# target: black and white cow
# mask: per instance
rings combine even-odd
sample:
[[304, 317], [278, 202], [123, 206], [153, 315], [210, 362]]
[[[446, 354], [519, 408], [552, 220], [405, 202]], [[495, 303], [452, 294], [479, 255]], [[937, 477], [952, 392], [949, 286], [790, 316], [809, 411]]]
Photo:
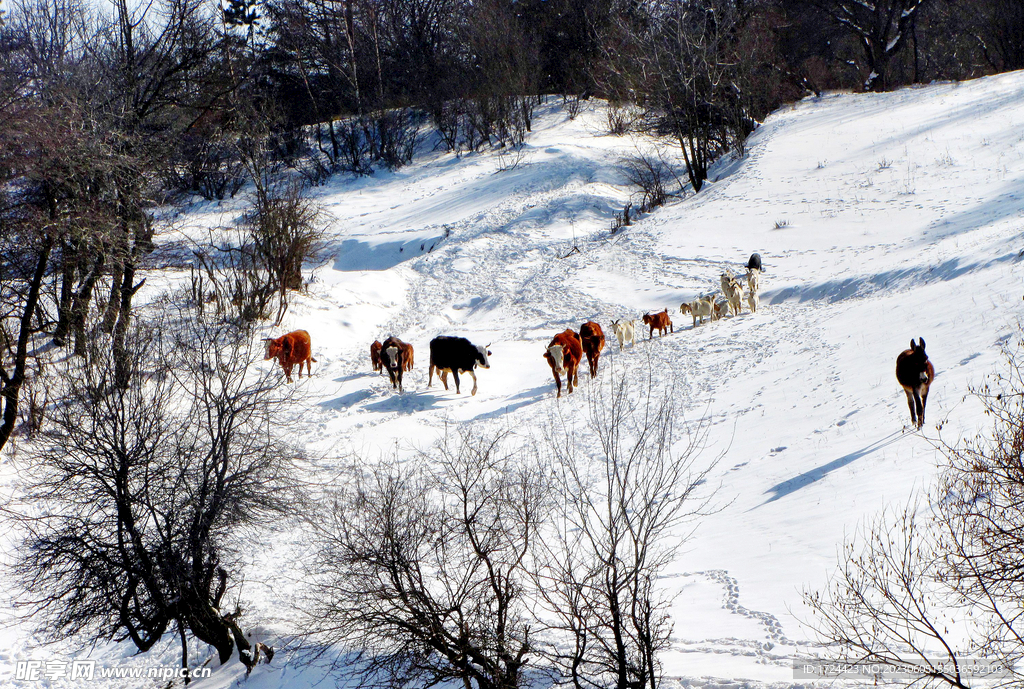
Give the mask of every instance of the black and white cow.
[[468, 373], [473, 377], [474, 383], [471, 395], [475, 395], [477, 391], [477, 380], [474, 370], [477, 365], [483, 368], [490, 368], [488, 356], [491, 354], [486, 347], [475, 345], [465, 338], [452, 336], [440, 336], [433, 339], [430, 343], [430, 355], [428, 379], [428, 389], [431, 385], [433, 373], [436, 368], [443, 384], [448, 390], [447, 375], [449, 371], [453, 374], [457, 394], [461, 393], [459, 373]]

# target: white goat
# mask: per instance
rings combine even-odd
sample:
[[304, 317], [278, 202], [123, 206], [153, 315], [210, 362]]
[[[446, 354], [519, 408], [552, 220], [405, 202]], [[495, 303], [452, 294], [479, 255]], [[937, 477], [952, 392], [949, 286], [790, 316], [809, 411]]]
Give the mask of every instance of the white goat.
[[635, 321], [618, 319], [612, 322], [612, 330], [618, 340], [621, 351], [626, 341], [635, 346]]
[[737, 315], [741, 312], [743, 292], [741, 283], [728, 273], [722, 273], [720, 280], [721, 282], [722, 290], [728, 301], [730, 309], [733, 315]]
[[693, 318], [693, 327], [696, 327], [698, 317], [703, 324], [705, 317], [713, 320], [714, 314], [714, 304], [713, 297], [701, 297], [691, 302], [680, 305], [680, 313], [689, 313]]
[[749, 307], [752, 313], [756, 313], [759, 306], [759, 288], [760, 270], [754, 269], [750, 269], [747, 274], [748, 293], [747, 298]]

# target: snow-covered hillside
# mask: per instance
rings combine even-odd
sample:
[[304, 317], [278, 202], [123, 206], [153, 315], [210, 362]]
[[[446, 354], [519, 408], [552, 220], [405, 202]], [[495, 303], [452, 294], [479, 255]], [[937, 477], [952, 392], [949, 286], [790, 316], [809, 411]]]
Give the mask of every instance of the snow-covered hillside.
[[[675, 596], [673, 650], [665, 656], [667, 674], [685, 686], [793, 685], [792, 658], [812, 649], [799, 591], [821, 587], [836, 563], [837, 547], [861, 521], [927, 487], [936, 470], [936, 423], [946, 439], [973, 434], [986, 425], [980, 407], [964, 394], [1000, 366], [1000, 346], [1018, 335], [1024, 305], [1024, 72], [959, 84], [942, 84], [885, 94], [837, 94], [804, 101], [773, 114], [749, 139], [744, 156], [719, 164], [701, 193], [677, 200], [612, 235], [608, 224], [629, 198], [621, 160], [648, 143], [604, 134], [604, 109], [596, 102], [571, 122], [554, 100], [541, 108], [519, 166], [501, 172], [498, 154], [424, 154], [406, 169], [357, 179], [337, 178], [314, 192], [332, 215], [330, 262], [315, 270], [310, 295], [296, 299], [276, 335], [301, 327], [311, 333], [317, 363], [314, 378], [295, 383], [304, 402], [295, 407], [296, 432], [327, 472], [345, 466], [354, 452], [370, 458], [429, 446], [450, 420], [541, 430], [558, 410], [565, 418], [582, 418], [592, 383], [580, 372], [581, 391], [557, 400], [542, 349], [554, 334], [592, 319], [603, 325], [610, 340], [599, 377], [653, 371], [659, 387], [668, 387], [689, 420], [707, 415], [712, 425], [707, 457], [724, 454], [715, 473], [722, 510], [702, 522], [665, 579]], [[244, 594], [254, 602], [246, 617], [266, 622], [265, 637], [288, 633], [299, 551], [289, 536], [272, 544], [258, 557]], [[739, 273], [755, 250], [764, 258], [761, 310], [693, 328], [678, 304], [717, 287], [723, 269]], [[458, 334], [490, 347], [492, 368], [480, 372], [477, 396], [427, 386], [427, 342], [438, 334]], [[110, 664], [177, 663], [175, 641], [140, 660], [126, 647], [38, 649], [24, 625], [10, 623], [0, 634], [0, 683], [10, 687], [16, 659], [84, 656]], [[894, 358], [915, 337], [924, 337], [937, 371], [923, 434], [903, 432], [910, 415], [894, 374]], [[393, 333], [417, 347], [416, 368], [406, 376], [403, 395], [370, 369], [368, 345]], [[675, 333], [619, 352], [608, 325], [613, 320], [667, 307], [675, 323]], [[323, 678], [316, 669], [294, 667], [285, 653], [241, 683], [259, 689], [311, 686]], [[225, 223], [238, 208], [206, 203], [185, 216], [193, 227]], [[193, 687], [227, 687], [245, 675], [243, 666], [234, 662]], [[42, 681], [13, 686], [71, 686], [72, 681]]]

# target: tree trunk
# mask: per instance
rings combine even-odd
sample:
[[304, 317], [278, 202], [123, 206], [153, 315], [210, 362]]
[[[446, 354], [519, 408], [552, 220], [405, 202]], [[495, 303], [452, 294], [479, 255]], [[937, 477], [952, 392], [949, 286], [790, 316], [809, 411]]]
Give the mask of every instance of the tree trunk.
[[3, 385], [0, 394], [3, 404], [3, 416], [0, 425], [0, 448], [3, 448], [12, 433], [17, 420], [19, 391], [25, 379], [29, 339], [32, 332], [31, 321], [35, 314], [53, 243], [52, 239], [47, 238], [38, 257], [36, 269], [29, 290], [21, 319], [13, 372], [9, 375], [0, 367], [0, 375]]
[[251, 645], [233, 620], [228, 616], [222, 615], [210, 606], [209, 601], [201, 600], [202, 595], [192, 592], [182, 603], [182, 616], [187, 622], [189, 628], [196, 638], [214, 647], [217, 651], [221, 664], [228, 662], [236, 646], [239, 651], [250, 650]]
[[105, 263], [105, 256], [101, 253], [97, 258], [92, 269], [86, 278], [80, 290], [75, 296], [72, 304], [70, 322], [71, 328], [74, 335], [74, 355], [85, 356], [87, 348], [87, 342], [85, 327], [90, 302], [95, 285], [102, 273]]
[[111, 334], [118, 319], [121, 299], [120, 290], [123, 277], [123, 259], [115, 262], [112, 275], [110, 292], [107, 304], [101, 324], [101, 330], [107, 334]]
[[53, 342], [59, 346], [64, 346], [71, 323], [71, 312], [74, 293], [74, 282], [76, 275], [76, 262], [72, 254], [74, 253], [70, 242], [64, 242], [62, 249], [61, 289], [58, 304], [58, 321], [53, 334]]
[[135, 274], [133, 259], [129, 259], [124, 267], [122, 280], [120, 288], [120, 303], [118, 317], [113, 332], [112, 352], [114, 357], [115, 367], [115, 385], [120, 389], [127, 389], [130, 379], [132, 364], [126, 345], [126, 340], [128, 332], [133, 296], [140, 289], [146, 280], [143, 280], [136, 285], [132, 284]]
[[181, 659], [181, 666], [184, 677], [184, 684], [188, 685], [191, 679], [188, 673], [188, 655], [187, 640], [185, 632], [185, 627], [180, 617], [177, 621], [178, 629], [182, 652]]

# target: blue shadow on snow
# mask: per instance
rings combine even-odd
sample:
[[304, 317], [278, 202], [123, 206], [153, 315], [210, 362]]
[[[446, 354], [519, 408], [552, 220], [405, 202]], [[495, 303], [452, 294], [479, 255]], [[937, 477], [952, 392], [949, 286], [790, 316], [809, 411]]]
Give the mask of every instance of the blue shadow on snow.
[[851, 453], [771, 487], [764, 493], [773, 495], [752, 510], [775, 501], [791, 494], [811, 484], [820, 480], [830, 473], [897, 441], [903, 436], [902, 430], [892, 433], [860, 450]]

